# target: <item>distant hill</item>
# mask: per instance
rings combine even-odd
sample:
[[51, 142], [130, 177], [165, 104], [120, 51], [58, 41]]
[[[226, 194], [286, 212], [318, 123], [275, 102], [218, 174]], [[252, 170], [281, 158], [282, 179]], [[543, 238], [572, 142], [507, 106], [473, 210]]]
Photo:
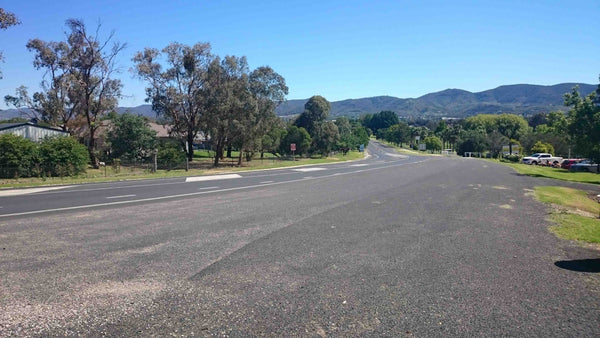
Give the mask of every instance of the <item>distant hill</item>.
[[[497, 88], [475, 93], [458, 89], [449, 89], [424, 95], [418, 98], [409, 98], [405, 99], [388, 96], [380, 96], [356, 99], [350, 99], [332, 102], [331, 117], [342, 116], [356, 117], [368, 113], [375, 113], [385, 110], [395, 111], [400, 117], [465, 117], [483, 113], [489, 114], [506, 113], [529, 115], [541, 112], [548, 112], [556, 110], [566, 110], [563, 104], [563, 96], [578, 84], [581, 95], [587, 95], [597, 89], [596, 85], [572, 83], [564, 83], [548, 86], [522, 84], [501, 86]], [[308, 99], [289, 100], [280, 105], [276, 111], [279, 116], [288, 117], [302, 113], [305, 104]], [[136, 107], [119, 107], [116, 112], [121, 113], [127, 112], [155, 119], [156, 115], [152, 110], [150, 105], [141, 105]], [[14, 109], [0, 111], [0, 121], [19, 116], [19, 112]]]
[[[483, 113], [491, 114], [502, 113], [510, 113], [527, 115], [556, 110], [566, 110], [563, 104], [563, 95], [571, 90], [577, 84], [582, 95], [587, 95], [596, 89], [597, 85], [570, 83], [563, 83], [551, 86], [546, 86], [522, 84], [501, 86], [497, 88], [475, 93], [458, 89], [449, 89], [424, 95], [418, 98], [411, 98], [405, 99], [388, 96], [381, 96], [332, 102], [332, 109], [329, 116], [357, 116], [368, 113], [375, 113], [385, 110], [391, 110], [404, 117], [465, 117]], [[279, 116], [299, 114], [303, 111], [303, 105], [308, 99], [302, 100], [289, 100], [276, 109]]]

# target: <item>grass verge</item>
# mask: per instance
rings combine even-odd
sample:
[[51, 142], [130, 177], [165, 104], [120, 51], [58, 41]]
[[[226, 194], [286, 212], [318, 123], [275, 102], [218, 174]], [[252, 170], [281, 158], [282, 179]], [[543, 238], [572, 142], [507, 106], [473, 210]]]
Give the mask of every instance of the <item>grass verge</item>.
[[65, 185], [87, 183], [109, 182], [114, 181], [138, 179], [145, 179], [209, 175], [255, 170], [282, 168], [294, 166], [332, 163], [362, 159], [366, 153], [355, 151], [351, 151], [346, 156], [339, 154], [332, 157], [323, 158], [319, 157], [311, 158], [296, 158], [296, 161], [288, 160], [277, 160], [273, 158], [259, 159], [255, 159], [249, 162], [244, 162], [242, 167], [226, 166], [215, 168], [210, 167], [211, 159], [207, 158], [202, 159], [202, 156], [195, 157], [195, 165], [199, 162], [205, 164], [205, 168], [185, 170], [184, 169], [162, 170], [152, 173], [141, 168], [127, 167], [122, 167], [116, 172], [110, 165], [104, 168], [96, 169], [89, 168], [84, 174], [72, 177], [27, 178], [9, 179], [0, 179], [0, 189], [7, 188], [13, 188], [30, 187], [52, 185]]
[[571, 172], [564, 169], [541, 166], [529, 165], [518, 163], [510, 163], [495, 161], [499, 163], [509, 166], [519, 173], [528, 176], [548, 178], [557, 179], [567, 181], [596, 184], [600, 184], [600, 174], [587, 172]]
[[584, 191], [564, 187], [542, 186], [540, 187], [535, 187], [535, 196], [540, 201], [552, 205], [554, 210], [550, 218], [556, 225], [548, 228], [559, 237], [565, 239], [581, 241], [589, 243], [600, 243], [600, 219], [597, 218], [600, 211], [600, 205], [595, 201]]
[[558, 213], [552, 215], [551, 219], [559, 225], [550, 227], [550, 231], [551, 231], [561, 238], [586, 242], [591, 243], [600, 243], [600, 219], [595, 219], [573, 214], [562, 214]]

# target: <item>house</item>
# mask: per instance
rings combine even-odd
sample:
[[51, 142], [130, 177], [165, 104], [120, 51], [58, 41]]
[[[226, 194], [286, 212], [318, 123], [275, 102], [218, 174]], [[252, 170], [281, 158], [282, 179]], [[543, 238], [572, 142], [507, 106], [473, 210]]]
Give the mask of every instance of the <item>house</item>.
[[30, 140], [37, 142], [41, 141], [44, 137], [61, 136], [68, 136], [69, 133], [60, 129], [38, 125], [34, 123], [30, 122], [23, 122], [19, 123], [4, 123], [0, 124], [0, 134], [6, 133], [10, 133], [21, 136]]

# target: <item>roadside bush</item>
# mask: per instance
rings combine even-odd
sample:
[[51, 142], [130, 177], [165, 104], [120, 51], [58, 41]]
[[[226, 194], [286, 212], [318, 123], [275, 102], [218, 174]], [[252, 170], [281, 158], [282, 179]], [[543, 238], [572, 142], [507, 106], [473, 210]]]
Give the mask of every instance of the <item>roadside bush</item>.
[[18, 136], [10, 133], [0, 134], [0, 178], [11, 178], [28, 177], [37, 175], [36, 167], [38, 151], [36, 143], [21, 136]]
[[546, 153], [555, 154], [554, 149], [554, 148], [551, 144], [542, 142], [541, 141], [537, 141], [531, 149], [531, 152], [538, 153]]
[[160, 142], [158, 145], [158, 150], [157, 159], [158, 165], [162, 167], [166, 167], [168, 170], [172, 169], [185, 162], [186, 154], [183, 150], [179, 143], [175, 142]]
[[519, 155], [505, 155], [504, 157], [503, 155], [503, 160], [507, 161], [508, 162], [520, 162], [521, 158]]
[[89, 160], [89, 154], [86, 147], [70, 136], [61, 136], [57, 137], [46, 138], [39, 144], [39, 153], [42, 170], [46, 173], [52, 176], [72, 176], [84, 172]]

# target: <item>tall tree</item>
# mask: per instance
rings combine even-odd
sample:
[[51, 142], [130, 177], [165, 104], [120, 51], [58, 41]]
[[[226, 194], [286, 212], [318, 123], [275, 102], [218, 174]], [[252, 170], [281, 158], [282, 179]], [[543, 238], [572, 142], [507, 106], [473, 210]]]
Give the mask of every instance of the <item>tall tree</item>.
[[326, 120], [331, 109], [331, 104], [323, 97], [319, 95], [315, 95], [310, 98], [306, 103], [304, 107], [305, 108], [304, 112], [300, 115], [294, 123], [297, 127], [301, 127], [306, 129], [311, 136], [314, 136], [316, 128], [321, 122]]
[[[6, 11], [2, 8], [0, 8], [0, 30], [5, 30], [12, 26], [20, 24], [20, 22], [14, 13], [13, 13]], [[0, 61], [4, 60], [3, 59], [3, 55], [1, 51], [0, 53]], [[2, 78], [2, 74], [0, 71], [0, 79]]]
[[[193, 158], [193, 141], [203, 128], [203, 116], [206, 112], [205, 87], [209, 66], [213, 59], [210, 50], [210, 43], [199, 43], [189, 46], [178, 43], [171, 43], [160, 51], [153, 48], [146, 48], [141, 52], [136, 53], [133, 59], [135, 66], [133, 70], [141, 79], [145, 80], [148, 86], [146, 89], [147, 101], [152, 103], [152, 107], [158, 116], [164, 117], [173, 126], [173, 130], [183, 136], [187, 143], [187, 155], [190, 162]], [[164, 56], [167, 59], [161, 62], [160, 56]]]
[[204, 119], [206, 122], [206, 129], [210, 135], [216, 154], [213, 165], [218, 166], [223, 154], [225, 147], [233, 142], [235, 132], [234, 128], [242, 128], [241, 120], [235, 120], [240, 118], [247, 107], [245, 105], [248, 100], [247, 83], [247, 63], [244, 57], [227, 56], [222, 60], [215, 58], [209, 65], [207, 74], [205, 90], [203, 92], [205, 99], [206, 115]]
[[313, 141], [313, 149], [321, 153], [322, 156], [327, 156], [332, 149], [334, 145], [338, 142], [340, 138], [338, 128], [334, 122], [329, 121], [325, 121], [320, 123], [315, 127]]
[[115, 109], [121, 96], [122, 81], [112, 78], [116, 70], [115, 65], [117, 56], [127, 45], [116, 42], [110, 44], [115, 32], [111, 32], [107, 40], [101, 41], [98, 35], [100, 27], [99, 25], [94, 35], [88, 33], [82, 20], [70, 19], [66, 21], [70, 31], [68, 38], [69, 52], [69, 84], [70, 90], [69, 95], [70, 99], [77, 107], [77, 113], [85, 119], [89, 134], [88, 150], [91, 164], [94, 168], [98, 168], [99, 164], [95, 151], [95, 134], [99, 125], [100, 118]]
[[260, 147], [260, 143], [263, 137], [270, 131], [272, 127], [277, 125], [278, 118], [275, 113], [275, 108], [285, 100], [285, 97], [288, 93], [288, 88], [283, 77], [277, 73], [270, 67], [263, 66], [256, 69], [249, 74], [248, 81], [248, 90], [250, 95], [246, 105], [247, 109], [240, 119], [240, 125], [243, 126], [243, 131], [238, 134], [240, 141], [240, 156], [237, 164], [241, 166], [241, 158], [242, 151], [251, 154]]
[[6, 103], [20, 109], [24, 114], [55, 126], [60, 126], [63, 130], [73, 132], [74, 126], [74, 120], [77, 116], [80, 102], [74, 92], [76, 86], [72, 86], [73, 75], [71, 73], [73, 63], [71, 59], [72, 53], [71, 46], [65, 42], [46, 42], [39, 39], [31, 39], [27, 45], [28, 50], [35, 52], [35, 58], [33, 64], [36, 69], [45, 71], [41, 85], [42, 91], [29, 96], [26, 87], [22, 86], [17, 88], [15, 96], [5, 96]]
[[389, 128], [391, 126], [399, 123], [398, 117], [396, 113], [391, 111], [381, 111], [381, 112], [374, 114], [370, 120], [367, 126], [369, 128], [373, 131], [373, 133], [377, 135], [378, 130]]
[[600, 163], [600, 103], [597, 95], [600, 94], [600, 83], [598, 90], [590, 94], [586, 97], [582, 97], [579, 93], [577, 87], [573, 88], [572, 92], [565, 94], [565, 105], [571, 107], [569, 113], [571, 121], [569, 127], [569, 131], [574, 142], [576, 151], [596, 161], [596, 163]]

